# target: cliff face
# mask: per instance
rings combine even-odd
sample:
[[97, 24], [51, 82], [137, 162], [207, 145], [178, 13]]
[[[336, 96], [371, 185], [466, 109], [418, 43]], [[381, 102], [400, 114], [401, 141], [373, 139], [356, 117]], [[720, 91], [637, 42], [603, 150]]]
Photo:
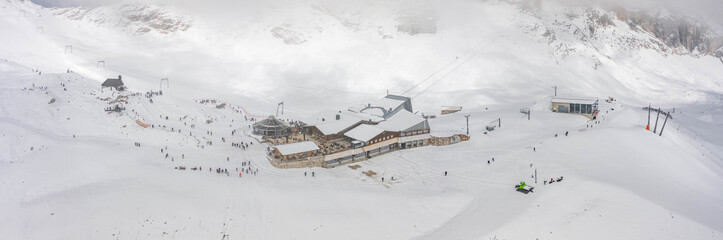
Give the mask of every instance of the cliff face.
[[54, 9], [53, 14], [62, 16], [70, 20], [94, 22], [100, 25], [106, 25], [122, 29], [137, 34], [141, 34], [151, 32], [155, 32], [163, 34], [186, 31], [192, 26], [192, 20], [188, 17], [184, 17], [173, 13], [160, 7], [147, 4], [122, 4], [118, 5], [90, 9], [79, 7]]
[[714, 36], [710, 29], [704, 25], [696, 23], [691, 20], [679, 17], [671, 16], [659, 17], [648, 13], [638, 12], [633, 12], [620, 8], [613, 9], [613, 11], [621, 21], [626, 22], [631, 29], [649, 32], [662, 41], [669, 47], [676, 50], [677, 54], [696, 54], [713, 55], [717, 57], [723, 56], [723, 38]]

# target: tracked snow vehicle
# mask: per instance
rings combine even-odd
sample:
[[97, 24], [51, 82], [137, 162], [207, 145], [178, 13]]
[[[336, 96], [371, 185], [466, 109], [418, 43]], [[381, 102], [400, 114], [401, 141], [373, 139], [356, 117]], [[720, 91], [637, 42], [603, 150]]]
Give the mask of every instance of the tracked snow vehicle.
[[519, 184], [515, 186], [516, 190], [517, 191], [522, 193], [527, 194], [534, 191], [534, 187], [528, 185], [523, 181]]

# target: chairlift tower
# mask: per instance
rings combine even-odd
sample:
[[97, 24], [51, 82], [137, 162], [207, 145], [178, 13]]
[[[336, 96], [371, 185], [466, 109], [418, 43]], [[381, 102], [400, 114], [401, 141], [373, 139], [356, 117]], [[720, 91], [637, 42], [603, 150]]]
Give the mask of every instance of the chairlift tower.
[[281, 114], [283, 115], [284, 113], [283, 112], [284, 106], [284, 102], [283, 101], [279, 103], [278, 102], [276, 115], [278, 118], [279, 112], [279, 107], [281, 110]]
[[167, 88], [169, 88], [169, 79], [167, 78], [161, 78], [160, 81], [159, 91], [162, 90], [162, 83], [165, 81], [167, 84]]
[[469, 135], [469, 119], [470, 115], [465, 115], [466, 121], [466, 125], [467, 129], [466, 131], [468, 137]]

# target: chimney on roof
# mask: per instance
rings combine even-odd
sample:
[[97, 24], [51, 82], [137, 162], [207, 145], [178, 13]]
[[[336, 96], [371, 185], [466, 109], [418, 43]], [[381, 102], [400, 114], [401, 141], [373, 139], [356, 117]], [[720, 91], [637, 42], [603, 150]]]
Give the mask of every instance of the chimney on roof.
[[336, 114], [336, 120], [340, 120], [340, 115], [338, 114]]
[[121, 80], [122, 78], [121, 74], [120, 76], [119, 74], [118, 79]]

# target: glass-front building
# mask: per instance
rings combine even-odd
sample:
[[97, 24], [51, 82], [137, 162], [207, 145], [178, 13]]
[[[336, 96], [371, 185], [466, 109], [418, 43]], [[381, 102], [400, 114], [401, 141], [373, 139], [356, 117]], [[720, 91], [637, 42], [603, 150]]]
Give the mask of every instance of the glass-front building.
[[570, 113], [581, 114], [586, 116], [594, 120], [598, 110], [598, 100], [591, 98], [553, 98], [551, 110], [554, 112], [565, 113]]

